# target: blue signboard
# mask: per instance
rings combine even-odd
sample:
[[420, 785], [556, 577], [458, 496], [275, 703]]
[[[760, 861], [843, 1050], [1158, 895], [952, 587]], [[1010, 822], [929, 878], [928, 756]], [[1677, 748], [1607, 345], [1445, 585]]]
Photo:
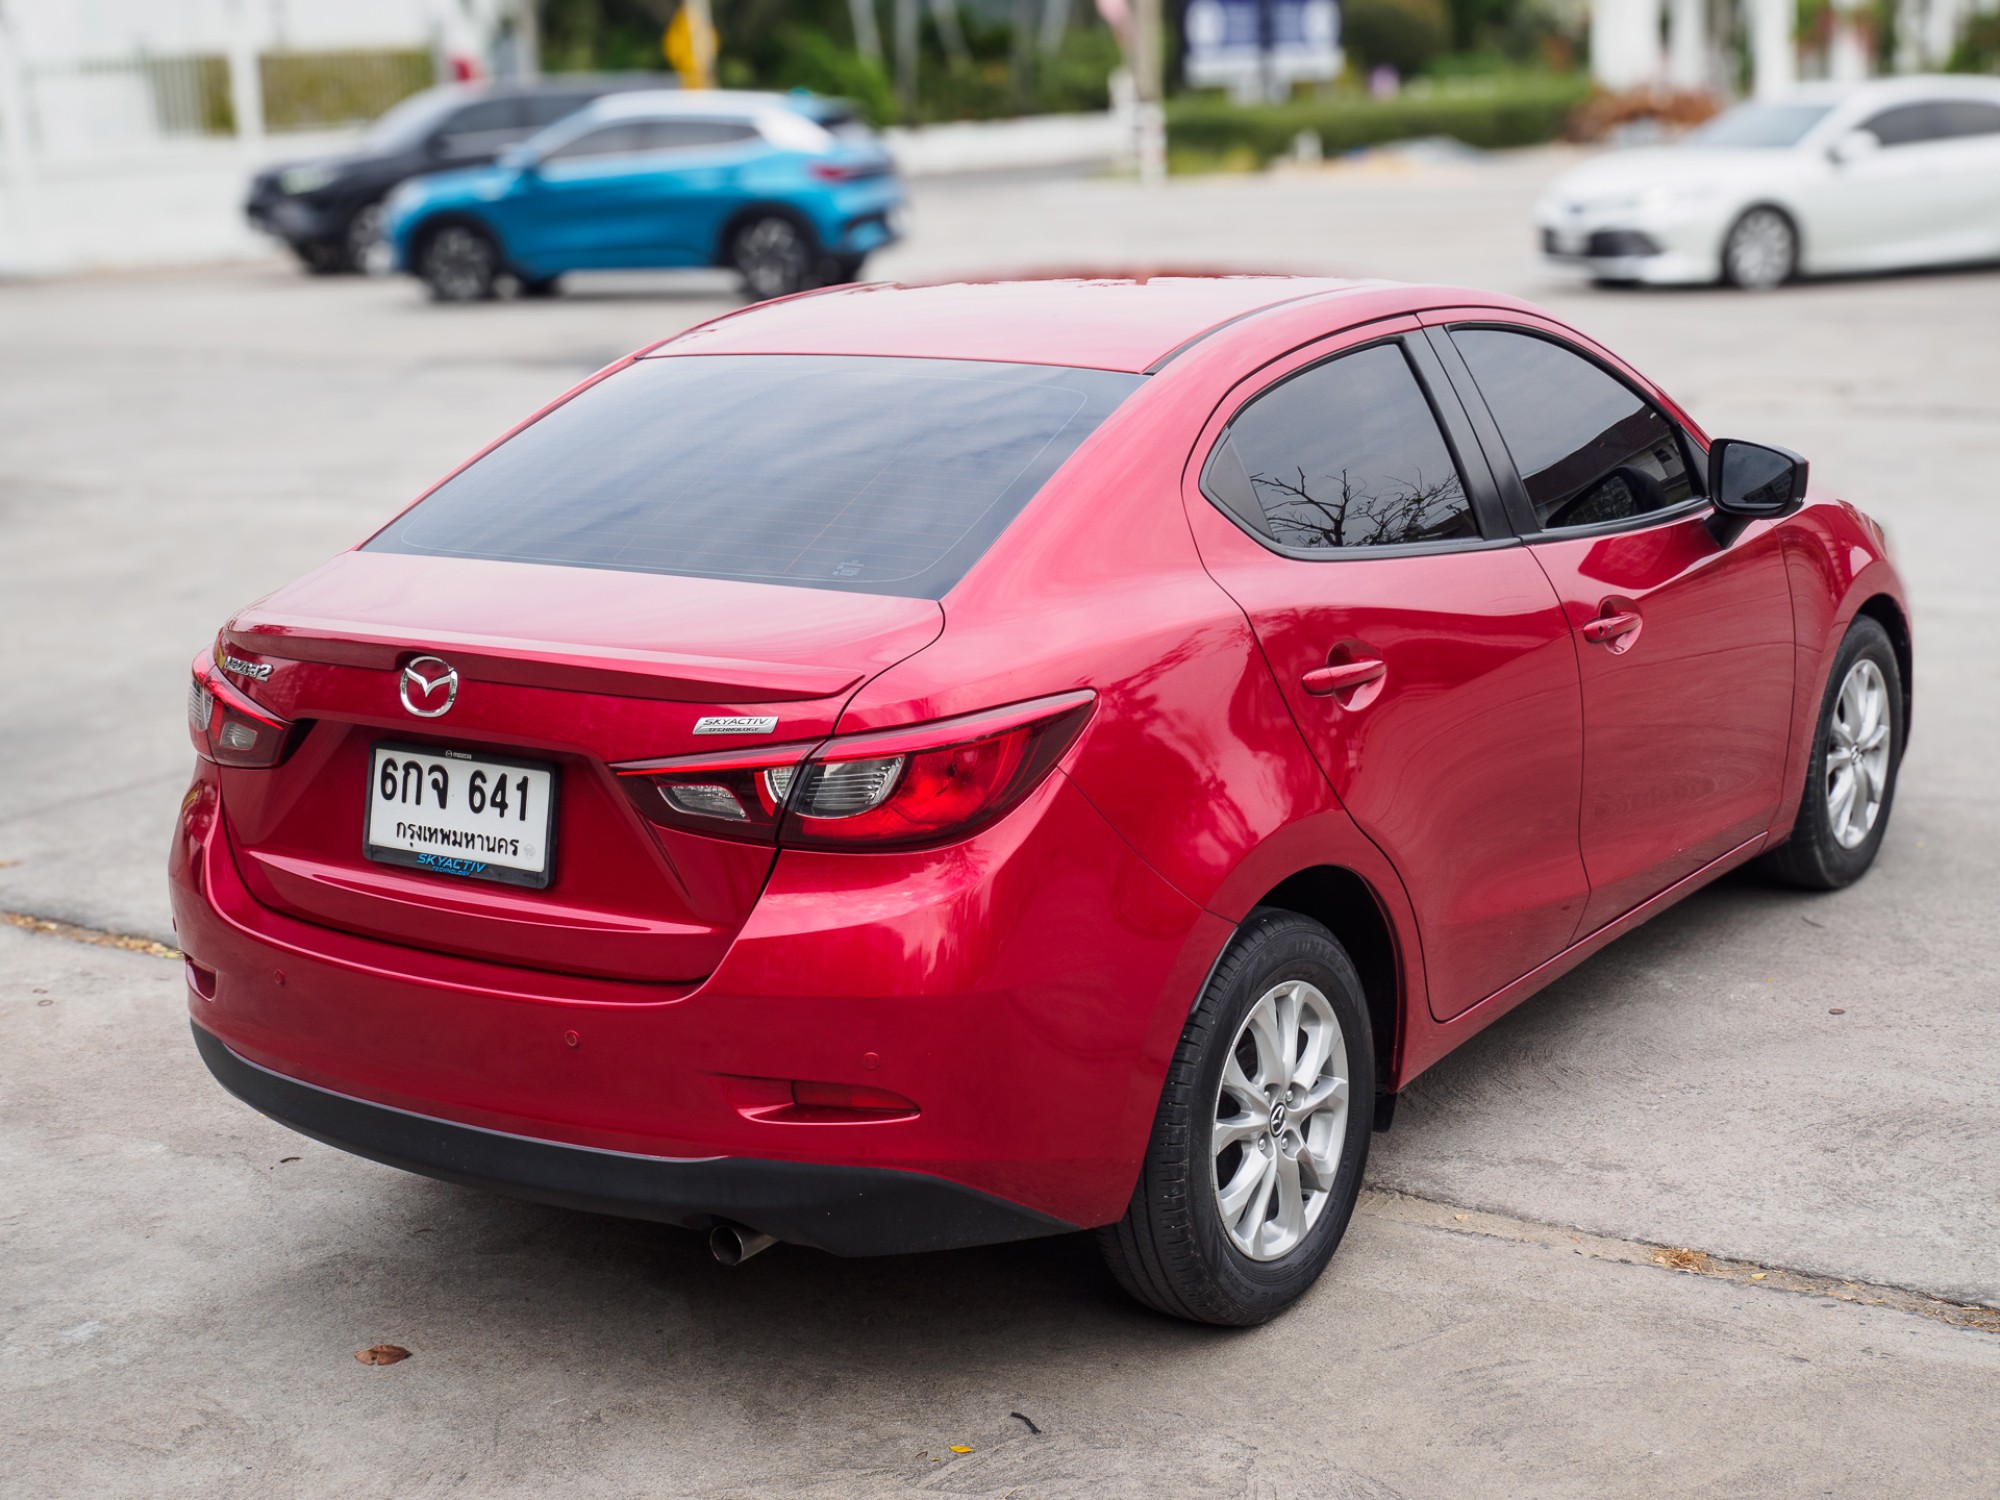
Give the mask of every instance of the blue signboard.
[[1196, 86], [1226, 86], [1241, 98], [1280, 96], [1297, 81], [1328, 81], [1338, 76], [1343, 62], [1338, 42], [1339, 16], [1335, 0], [1192, 0], [1185, 14], [1186, 80]]

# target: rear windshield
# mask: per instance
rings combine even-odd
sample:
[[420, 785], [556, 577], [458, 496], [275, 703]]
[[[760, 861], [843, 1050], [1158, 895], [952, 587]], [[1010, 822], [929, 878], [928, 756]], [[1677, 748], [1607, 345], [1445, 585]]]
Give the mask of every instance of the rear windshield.
[[939, 598], [965, 574], [1050, 476], [1144, 377], [1100, 370], [911, 358], [717, 355], [641, 359], [553, 411], [455, 476], [367, 543], [370, 550], [771, 582], [911, 597]]

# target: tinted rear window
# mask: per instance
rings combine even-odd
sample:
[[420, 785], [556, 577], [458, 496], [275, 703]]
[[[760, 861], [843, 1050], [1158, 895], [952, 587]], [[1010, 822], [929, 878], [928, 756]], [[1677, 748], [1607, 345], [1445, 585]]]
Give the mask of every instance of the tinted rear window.
[[923, 359], [820, 356], [682, 356], [640, 360], [561, 406], [454, 477], [366, 544], [372, 550], [759, 581], [915, 597], [939, 597], [962, 577], [1059, 466], [1144, 377], [1098, 370]]

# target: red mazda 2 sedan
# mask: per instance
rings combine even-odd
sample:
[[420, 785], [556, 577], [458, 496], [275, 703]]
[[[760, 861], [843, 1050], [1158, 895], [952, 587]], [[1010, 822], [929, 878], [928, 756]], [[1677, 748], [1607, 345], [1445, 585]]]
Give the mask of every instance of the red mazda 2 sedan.
[[1446, 1052], [1638, 922], [1749, 859], [1798, 886], [1838, 888], [1866, 871], [1883, 837], [1910, 713], [1909, 613], [1877, 524], [1807, 482], [1796, 454], [1707, 436], [1665, 394], [1593, 340], [1520, 302], [1463, 289], [1253, 277], [836, 289], [730, 314], [615, 363], [485, 450], [366, 542], [236, 615], [195, 664], [189, 714], [200, 759], [170, 858], [197, 1048], [222, 1085], [279, 1122], [363, 1156], [463, 1184], [706, 1230], [724, 1260], [781, 1240], [851, 1255], [951, 1247], [1092, 1228], [1125, 1288], [1163, 1312], [1226, 1325], [1266, 1320], [1308, 1288], [1334, 1252], [1396, 1092]]

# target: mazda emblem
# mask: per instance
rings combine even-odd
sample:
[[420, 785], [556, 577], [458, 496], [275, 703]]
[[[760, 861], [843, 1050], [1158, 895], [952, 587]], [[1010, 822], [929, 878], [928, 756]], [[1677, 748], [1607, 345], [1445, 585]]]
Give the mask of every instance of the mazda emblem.
[[425, 718], [436, 718], [447, 712], [455, 702], [459, 684], [458, 672], [439, 657], [426, 655], [415, 658], [403, 668], [399, 685], [400, 701], [410, 714]]

